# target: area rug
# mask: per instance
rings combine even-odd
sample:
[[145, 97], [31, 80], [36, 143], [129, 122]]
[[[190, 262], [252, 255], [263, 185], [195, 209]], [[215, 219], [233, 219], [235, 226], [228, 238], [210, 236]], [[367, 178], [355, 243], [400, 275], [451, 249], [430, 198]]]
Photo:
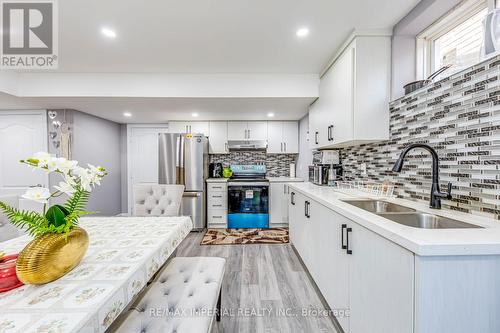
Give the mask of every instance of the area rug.
[[202, 240], [201, 245], [224, 245], [247, 244], [283, 244], [289, 242], [289, 237], [288, 228], [271, 228], [267, 229], [208, 229]]

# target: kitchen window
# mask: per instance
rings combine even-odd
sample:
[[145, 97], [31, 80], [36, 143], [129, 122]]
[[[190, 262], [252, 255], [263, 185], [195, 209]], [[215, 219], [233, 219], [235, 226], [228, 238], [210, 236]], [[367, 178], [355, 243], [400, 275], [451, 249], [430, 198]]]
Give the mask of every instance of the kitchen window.
[[489, 10], [494, 9], [500, 2], [491, 0], [468, 0], [463, 2], [450, 12], [417, 36], [417, 75], [418, 79], [423, 79], [443, 66], [448, 65], [453, 66], [443, 74], [447, 76], [480, 62], [483, 55], [484, 31], [483, 22]]

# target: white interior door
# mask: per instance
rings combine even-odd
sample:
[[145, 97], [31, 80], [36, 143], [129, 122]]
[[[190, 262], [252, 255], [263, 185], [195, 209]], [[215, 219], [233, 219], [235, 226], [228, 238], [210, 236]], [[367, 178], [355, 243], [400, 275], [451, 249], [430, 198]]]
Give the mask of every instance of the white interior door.
[[131, 128], [129, 134], [128, 156], [129, 174], [129, 191], [128, 195], [129, 199], [129, 213], [133, 205], [133, 194], [132, 190], [134, 184], [145, 183], [158, 183], [158, 154], [158, 134], [164, 130], [158, 128]]
[[0, 195], [22, 195], [29, 187], [36, 186], [49, 187], [48, 173], [38, 170], [32, 172], [32, 168], [20, 165], [20, 160], [28, 158], [37, 152], [48, 150], [47, 126], [46, 110], [32, 111], [18, 110], [20, 111], [0, 111]]

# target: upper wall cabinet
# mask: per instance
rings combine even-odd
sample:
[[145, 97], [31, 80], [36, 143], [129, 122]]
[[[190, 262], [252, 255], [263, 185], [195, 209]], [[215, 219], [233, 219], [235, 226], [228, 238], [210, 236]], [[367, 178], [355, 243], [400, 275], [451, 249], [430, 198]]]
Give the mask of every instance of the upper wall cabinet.
[[298, 130], [298, 123], [295, 121], [269, 121], [268, 124], [268, 132], [267, 136], [268, 140], [268, 146], [267, 153], [299, 153]]
[[205, 136], [209, 136], [209, 122], [195, 121], [188, 122], [186, 121], [174, 121], [169, 123], [168, 129], [169, 133], [201, 133], [205, 135]]
[[310, 144], [311, 148], [319, 149], [341, 147], [377, 141], [387, 140], [389, 136], [389, 112], [391, 43], [389, 36], [356, 36], [350, 40], [320, 81], [319, 98], [309, 109], [309, 124]]
[[268, 125], [266, 121], [252, 121], [250, 122], [228, 122], [228, 140], [267, 140], [267, 125]]
[[227, 143], [228, 135], [228, 126], [227, 122], [221, 121], [211, 121], [209, 124], [209, 129], [210, 133], [209, 140], [209, 154], [224, 154], [228, 153], [228, 147]]

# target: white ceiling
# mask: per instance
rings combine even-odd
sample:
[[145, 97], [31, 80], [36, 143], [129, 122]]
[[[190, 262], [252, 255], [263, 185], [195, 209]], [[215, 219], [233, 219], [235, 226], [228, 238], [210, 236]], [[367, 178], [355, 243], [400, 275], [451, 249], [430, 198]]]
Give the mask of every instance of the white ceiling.
[[[58, 109], [63, 108], [79, 110], [99, 117], [121, 123], [147, 123], [166, 122], [170, 120], [261, 120], [265, 119], [274, 120], [297, 120], [302, 118], [307, 111], [308, 105], [312, 102], [313, 98], [130, 98], [66, 97], [20, 98], [0, 93], [0, 109]], [[133, 113], [133, 117], [127, 118], [122, 115], [125, 111]], [[266, 117], [268, 113], [274, 113], [276, 117], [270, 118]], [[192, 113], [198, 113], [198, 117], [192, 117]]]
[[[68, 94], [68, 87], [76, 87], [81, 81], [92, 87], [92, 78], [74, 79], [81, 73], [95, 74], [94, 82], [98, 87], [102, 73], [145, 73], [240, 74], [244, 75], [267, 74], [285, 75], [301, 73], [318, 74], [354, 29], [389, 29], [417, 4], [419, 0], [307, 0], [175, 0], [150, 0], [146, 1], [128, 0], [59, 0], [59, 70], [39, 73], [37, 78], [26, 73], [23, 78], [0, 79], [0, 108], [72, 108], [118, 122], [154, 122], [172, 120], [190, 119], [192, 112], [200, 113], [199, 119], [265, 119], [268, 112], [274, 112], [277, 119], [300, 119], [307, 111], [307, 105], [314, 100], [309, 84], [303, 91], [296, 90], [288, 95], [260, 94], [238, 98], [226, 93], [235, 89], [219, 89], [212, 99], [200, 95], [190, 98], [166, 97], [153, 97], [148, 93], [156, 83], [153, 79], [143, 90], [143, 95], [112, 95], [77, 93]], [[100, 33], [102, 26], [116, 30], [117, 38], [111, 41]], [[300, 39], [295, 35], [296, 29], [307, 26], [311, 32], [307, 38]], [[119, 83], [107, 87], [129, 88], [129, 80]], [[39, 83], [48, 81], [57, 82], [48, 93], [47, 85]], [[129, 119], [123, 117], [123, 111], [131, 111], [134, 116]], [[256, 80], [253, 87], [268, 88]], [[133, 82], [139, 87], [144, 81]], [[156, 91], [164, 88], [158, 84]], [[23, 97], [15, 97], [5, 92]]]
[[[417, 0], [247, 0], [150, 0], [146, 1], [128, 0], [59, 0], [60, 14], [60, 70], [72, 72], [154, 72], [187, 73], [318, 73], [353, 29], [389, 29], [416, 5]], [[114, 41], [103, 37], [100, 31], [104, 25], [116, 31], [117, 37]], [[299, 40], [294, 32], [305, 25], [311, 31], [307, 38]]]

